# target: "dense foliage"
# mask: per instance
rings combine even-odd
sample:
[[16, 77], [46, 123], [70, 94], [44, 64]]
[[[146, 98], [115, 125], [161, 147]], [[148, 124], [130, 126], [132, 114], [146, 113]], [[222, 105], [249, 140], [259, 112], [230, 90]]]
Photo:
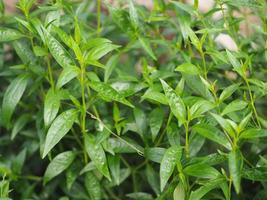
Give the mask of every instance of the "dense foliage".
[[[19, 0], [17, 16], [4, 15], [4, 3], [1, 0], [0, 53], [0, 99], [1, 103], [0, 152], [0, 173], [2, 178], [0, 184], [0, 199], [49, 199], [72, 200], [129, 199], [145, 200], [156, 199], [160, 200], [169, 199], [179, 200], [220, 199], [264, 200], [267, 196], [267, 117], [266, 103], [267, 87], [267, 54], [266, 50], [267, 20], [267, 4], [265, 0], [217, 0], [217, 7], [205, 13], [199, 12], [197, 0], [191, 5], [175, 1], [154, 0], [153, 10], [129, 1], [118, 1], [116, 5], [98, 0], [86, 0], [82, 1], [60, 0], [38, 3], [33, 0]], [[238, 11], [244, 6], [262, 21], [260, 26], [251, 24], [253, 33], [248, 35], [240, 34], [239, 25], [246, 19], [242, 17], [236, 18], [233, 13]], [[215, 43], [215, 37], [221, 33], [228, 34], [237, 43], [237, 50], [226, 48]], [[223, 17], [215, 21], [212, 16], [216, 12], [222, 12]], [[221, 11], [227, 5], [227, 10]]]

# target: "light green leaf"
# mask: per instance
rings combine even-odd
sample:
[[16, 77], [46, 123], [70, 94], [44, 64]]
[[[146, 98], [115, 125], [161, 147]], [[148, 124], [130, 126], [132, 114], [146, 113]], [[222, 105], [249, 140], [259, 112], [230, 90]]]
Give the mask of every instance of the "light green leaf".
[[225, 136], [220, 130], [213, 126], [206, 124], [197, 124], [193, 126], [193, 130], [200, 134], [202, 136], [223, 146], [228, 149], [232, 148], [229, 142]]
[[115, 45], [111, 43], [107, 42], [109, 43], [103, 43], [102, 45], [96, 46], [91, 49], [90, 50], [86, 56], [86, 61], [95, 60], [95, 61], [98, 60], [110, 52], [120, 47], [119, 45]]
[[153, 167], [149, 164], [147, 164], [146, 167], [146, 174], [148, 182], [151, 187], [156, 194], [159, 194], [160, 192], [160, 187], [159, 178], [158, 174], [154, 171]]
[[168, 180], [172, 174], [174, 169], [176, 165], [180, 160], [182, 155], [182, 148], [178, 146], [173, 146], [166, 150], [166, 151], [161, 162], [160, 167], [160, 187], [162, 192], [164, 188], [168, 181]]
[[7, 28], [1, 27], [0, 30], [0, 42], [7, 42], [19, 39], [23, 37], [24, 37], [24, 35], [18, 31], [14, 29]]
[[236, 58], [230, 51], [226, 50], [226, 51], [228, 58], [228, 59], [236, 72], [241, 76], [243, 77], [244, 75], [241, 64]]
[[45, 184], [53, 178], [58, 175], [70, 166], [74, 159], [76, 154], [72, 151], [68, 151], [61, 153], [56, 156], [50, 163], [47, 168], [44, 175], [44, 184]]
[[190, 176], [199, 177], [197, 178], [213, 179], [219, 176], [220, 174], [216, 169], [212, 167], [207, 164], [200, 163], [196, 163], [188, 166], [183, 169], [183, 172], [188, 175]]
[[76, 66], [69, 66], [65, 68], [64, 68], [62, 72], [60, 74], [58, 78], [57, 85], [56, 85], [58, 89], [60, 88], [69, 82], [74, 78], [78, 76], [80, 72], [80, 69]]
[[229, 97], [239, 88], [240, 84], [235, 84], [231, 85], [224, 89], [221, 94], [219, 98], [220, 101], [223, 101]]
[[233, 101], [225, 107], [221, 114], [222, 116], [232, 112], [238, 111], [243, 109], [246, 108], [247, 104], [248, 103], [242, 100], [237, 99]]
[[85, 134], [87, 135], [84, 135], [85, 140], [85, 144], [86, 150], [89, 156], [95, 165], [98, 170], [109, 180], [111, 180], [111, 179], [108, 167], [105, 153], [101, 145], [102, 144], [97, 144], [93, 135], [89, 134]]
[[198, 75], [200, 73], [198, 68], [194, 65], [190, 63], [184, 63], [180, 65], [174, 70], [177, 71], [182, 72], [188, 74], [194, 75]]
[[70, 109], [60, 114], [53, 122], [50, 127], [46, 136], [43, 154], [42, 157], [43, 158], [47, 155], [54, 146], [65, 136], [72, 127], [74, 122], [77, 118], [78, 114], [77, 110], [73, 109]]
[[164, 112], [162, 108], [159, 107], [155, 109], [150, 113], [149, 121], [150, 129], [152, 134], [152, 138], [153, 142], [155, 140], [162, 125], [164, 118]]
[[247, 129], [241, 133], [240, 138], [247, 139], [252, 139], [264, 137], [267, 137], [267, 130], [265, 129], [264, 129], [251, 128]]
[[98, 179], [97, 178], [92, 172], [87, 172], [85, 176], [85, 187], [87, 191], [87, 193], [88, 193], [91, 200], [101, 200], [102, 198], [102, 193], [101, 186]]
[[174, 115], [178, 120], [180, 125], [184, 123], [186, 120], [186, 109], [182, 99], [177, 95], [174, 91], [164, 80], [160, 79], [162, 86], [164, 90], [165, 94], [168, 99], [168, 102], [172, 112]]
[[189, 199], [190, 200], [201, 200], [203, 196], [207, 194], [207, 193], [213, 189], [220, 187], [220, 185], [224, 183], [225, 182], [225, 178], [220, 178], [222, 177], [211, 180], [208, 181], [202, 186], [196, 190], [191, 192]]
[[74, 61], [72, 59], [70, 55], [64, 47], [52, 36], [49, 32], [44, 29], [43, 30], [45, 34], [46, 45], [48, 46], [50, 52], [57, 62], [61, 67], [66, 68], [74, 65]]
[[44, 106], [44, 123], [47, 128], [55, 118], [59, 110], [60, 104], [60, 95], [58, 90], [54, 90], [51, 88], [50, 88], [47, 93], [45, 97]]
[[175, 189], [173, 193], [173, 200], [185, 200], [185, 192], [183, 186], [181, 182], [179, 182], [179, 183], [175, 188]]
[[129, 0], [129, 11], [130, 19], [131, 23], [135, 30], [137, 30], [138, 29], [140, 25], [139, 24], [138, 14], [134, 4], [132, 0]]
[[216, 114], [212, 113], [211, 114], [223, 129], [224, 130], [232, 137], [234, 138], [235, 136], [235, 131], [231, 125], [229, 121], [228, 121], [222, 117]]
[[111, 101], [112, 100], [117, 101], [128, 106], [132, 107], [132, 108], [134, 107], [130, 102], [125, 99], [123, 95], [122, 95], [117, 91], [110, 86], [110, 84], [108, 84], [100, 82], [91, 81], [89, 85], [92, 89], [96, 91], [100, 96], [101, 97], [105, 100]]
[[167, 97], [163, 94], [157, 91], [150, 88], [144, 93], [145, 94], [141, 97], [142, 101], [144, 99], [148, 99], [153, 101], [158, 102], [161, 104], [168, 105], [168, 101]]
[[22, 114], [14, 124], [13, 127], [11, 135], [11, 140], [13, 140], [16, 136], [25, 126], [31, 118], [30, 114]]
[[29, 76], [26, 74], [22, 74], [13, 80], [9, 86], [7, 88], [4, 94], [2, 105], [2, 122], [7, 128], [10, 124], [9, 123], [16, 106], [20, 100], [25, 90], [29, 80]]
[[191, 119], [193, 119], [201, 117], [202, 115], [203, 114], [208, 111], [214, 108], [215, 106], [215, 104], [209, 101], [202, 99], [200, 100], [198, 100], [190, 109], [190, 115]]
[[110, 171], [112, 176], [112, 181], [116, 184], [114, 185], [119, 185], [120, 183], [120, 172], [121, 174], [120, 165], [120, 159], [119, 155], [114, 155], [116, 156], [108, 156], [108, 162]]
[[241, 174], [243, 167], [243, 157], [241, 153], [238, 149], [231, 151], [228, 156], [228, 165], [231, 178], [233, 182], [233, 183], [236, 193], [238, 193], [240, 192]]
[[154, 53], [153, 54], [153, 50], [152, 50], [150, 45], [148, 39], [147, 39], [143, 37], [139, 37], [139, 41], [142, 46], [148, 54], [153, 60], [157, 60], [157, 59]]

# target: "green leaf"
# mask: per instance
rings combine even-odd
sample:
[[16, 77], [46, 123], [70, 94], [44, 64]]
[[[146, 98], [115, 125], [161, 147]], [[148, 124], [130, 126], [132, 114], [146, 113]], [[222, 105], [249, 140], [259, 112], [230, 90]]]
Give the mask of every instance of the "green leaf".
[[144, 93], [145, 94], [141, 97], [142, 101], [144, 99], [154, 100], [152, 101], [159, 102], [161, 104], [168, 105], [168, 101], [167, 97], [163, 94], [157, 91], [150, 88]]
[[213, 189], [220, 187], [220, 185], [224, 183], [225, 182], [225, 178], [215, 178], [217, 179], [210, 180], [206, 182], [205, 183], [205, 184], [196, 190], [191, 192], [189, 199], [190, 200], [201, 200], [203, 196], [207, 194], [207, 193]]
[[156, 194], [159, 194], [160, 192], [160, 187], [159, 178], [158, 174], [154, 171], [153, 167], [149, 164], [147, 164], [146, 167], [146, 174], [148, 182], [151, 187]]
[[90, 50], [86, 56], [86, 61], [93, 61], [91, 60], [95, 61], [98, 60], [110, 52], [120, 47], [119, 45], [115, 45], [111, 43], [107, 42], [109, 43], [103, 43], [102, 45], [98, 45], [94, 47], [91, 49]]
[[67, 170], [66, 173], [66, 179], [67, 189], [70, 190], [73, 184], [79, 175], [80, 170], [82, 169], [82, 165], [84, 165], [80, 162], [73, 162]]
[[149, 120], [150, 129], [152, 134], [152, 141], [156, 141], [155, 140], [159, 132], [163, 122], [164, 118], [164, 112], [162, 108], [159, 107], [155, 109], [150, 113]]
[[231, 180], [232, 178], [233, 183], [236, 193], [238, 193], [240, 192], [241, 174], [243, 166], [243, 157], [240, 151], [236, 149], [231, 151], [228, 156], [228, 164]]
[[181, 182], [179, 182], [179, 183], [175, 188], [175, 189], [173, 193], [173, 200], [185, 200], [185, 192], [183, 186]]
[[229, 142], [225, 136], [220, 130], [213, 126], [206, 124], [197, 124], [195, 125], [191, 128], [202, 136], [221, 145], [230, 150], [231, 146]]
[[49, 164], [45, 172], [44, 177], [44, 184], [45, 184], [53, 178], [58, 175], [70, 166], [73, 161], [74, 161], [75, 157], [76, 154], [72, 151], [65, 151], [65, 152], [58, 154]]
[[246, 108], [247, 104], [248, 103], [242, 100], [237, 99], [233, 101], [225, 107], [221, 114], [222, 116], [232, 112], [238, 111], [243, 109]]
[[85, 176], [85, 187], [87, 191], [87, 193], [88, 193], [91, 200], [101, 200], [102, 198], [102, 193], [101, 186], [98, 179], [97, 178], [92, 172], [87, 172]]
[[217, 178], [220, 174], [216, 169], [212, 167], [207, 164], [200, 163], [196, 163], [188, 166], [183, 169], [183, 172], [188, 175], [200, 178], [211, 179]]
[[177, 71], [182, 72], [188, 74], [194, 75], [198, 75], [200, 73], [198, 68], [194, 65], [190, 63], [184, 63], [180, 65], [174, 70]]
[[92, 89], [96, 91], [100, 96], [101, 97], [105, 100], [111, 101], [112, 100], [117, 101], [130, 107], [134, 108], [134, 107], [130, 102], [125, 99], [123, 95], [122, 95], [108, 84], [100, 82], [91, 81], [89, 85]]
[[223, 101], [229, 97], [239, 88], [240, 84], [235, 84], [231, 85], [224, 89], [220, 95], [219, 100], [222, 101]]
[[47, 93], [45, 97], [44, 106], [44, 123], [47, 128], [52, 122], [55, 118], [59, 110], [60, 104], [60, 94], [58, 90], [54, 90], [51, 88], [50, 88]]
[[129, 11], [130, 19], [131, 23], [135, 30], [137, 30], [138, 29], [140, 25], [139, 23], [138, 14], [134, 4], [132, 0], [129, 0]]
[[168, 181], [168, 180], [172, 174], [174, 169], [176, 165], [180, 160], [182, 155], [182, 148], [178, 146], [173, 146], [166, 150], [166, 151], [161, 162], [160, 167], [160, 187], [162, 192], [164, 188]]
[[115, 184], [115, 185], [119, 185], [120, 183], [120, 172], [121, 174], [120, 165], [120, 157], [117, 155], [113, 156], [109, 156], [108, 158], [108, 162], [110, 170], [112, 177], [112, 179]]
[[226, 51], [228, 58], [228, 59], [236, 72], [241, 76], [243, 77], [244, 75], [241, 64], [236, 58], [230, 51], [226, 50]]
[[58, 78], [57, 85], [56, 85], [58, 89], [62, 87], [69, 82], [74, 78], [78, 76], [80, 72], [80, 69], [76, 66], [70, 66], [68, 67], [63, 69], [63, 70], [60, 74]]
[[17, 30], [8, 28], [0, 27], [0, 42], [7, 42], [19, 39], [23, 37], [24, 37], [24, 35], [18, 31]]
[[64, 68], [66, 68], [74, 65], [74, 61], [72, 59], [70, 55], [64, 47], [52, 36], [49, 32], [44, 29], [43, 30], [45, 34], [46, 45], [47, 45], [51, 54], [55, 59], [60, 66]]
[[232, 137], [234, 138], [235, 136], [235, 132], [229, 121], [228, 121], [222, 117], [216, 114], [212, 113], [211, 114], [223, 129], [224, 130]]
[[251, 128], [247, 129], [241, 133], [240, 138], [247, 139], [252, 139], [264, 137], [267, 137], [267, 130], [265, 129], [264, 129]]
[[145, 150], [145, 154], [146, 158], [152, 161], [157, 163], [161, 163], [163, 157], [166, 151], [166, 149], [165, 148], [157, 147], [153, 147], [151, 148], [146, 148]]
[[160, 79], [162, 86], [164, 90], [165, 94], [168, 99], [168, 102], [172, 112], [174, 115], [178, 120], [180, 125], [184, 123], [186, 120], [186, 109], [183, 101], [174, 91], [164, 80]]
[[25, 90], [29, 80], [29, 76], [26, 74], [22, 74], [13, 80], [7, 88], [4, 94], [2, 105], [2, 123], [7, 127], [9, 127], [11, 118], [16, 106], [20, 100]]
[[144, 49], [153, 60], [157, 60], [157, 59], [154, 53], [153, 54], [153, 50], [152, 50], [150, 45], [148, 39], [147, 39], [143, 37], [140, 37], [138, 38], [140, 43]]
[[87, 134], [85, 135], [84, 136], [85, 140], [85, 144], [86, 150], [89, 156], [95, 165], [98, 170], [109, 180], [111, 180], [111, 179], [108, 167], [105, 153], [101, 145], [102, 144], [98, 144], [95, 142], [95, 138], [91, 134]]
[[70, 109], [60, 114], [53, 122], [50, 127], [46, 136], [43, 154], [42, 157], [43, 158], [47, 155], [54, 146], [65, 136], [72, 127], [74, 122], [77, 118], [78, 114], [77, 110], [73, 109]]
[[200, 100], [199, 100], [195, 103], [194, 104], [190, 109], [190, 114], [191, 120], [197, 118], [201, 117], [202, 115], [203, 114], [208, 111], [214, 108], [215, 106], [215, 104], [209, 101], [202, 99]]
[[13, 140], [16, 136], [25, 126], [29, 121], [31, 118], [30, 114], [22, 114], [14, 124], [13, 127], [11, 135], [11, 140]]

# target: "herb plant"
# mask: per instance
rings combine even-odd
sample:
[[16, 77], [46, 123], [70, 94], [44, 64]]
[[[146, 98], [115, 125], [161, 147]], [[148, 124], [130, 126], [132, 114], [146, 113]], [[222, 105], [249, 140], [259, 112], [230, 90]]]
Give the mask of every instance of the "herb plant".
[[[0, 99], [1, 103], [0, 152], [0, 173], [2, 178], [0, 184], [0, 199], [31, 199], [90, 200], [113, 199], [161, 200], [168, 199], [181, 200], [220, 199], [230, 200], [243, 199], [264, 200], [267, 196], [267, 119], [266, 103], [267, 87], [266, 69], [267, 63], [266, 41], [267, 29], [266, 0], [217, 0], [215, 7], [205, 14], [198, 10], [199, 2], [195, 0], [193, 5], [177, 1], [154, 0], [153, 9], [148, 9], [131, 1], [118, 1], [113, 4], [99, 0], [72, 1], [68, 0], [53, 0], [40, 3], [34, 0], [19, 0], [17, 14], [9, 15], [4, 14], [4, 5], [1, 0], [0, 53]], [[247, 18], [236, 17], [234, 13], [245, 7], [261, 21], [260, 25], [247, 22], [254, 34], [242, 35], [239, 31], [239, 27]], [[236, 51], [216, 43], [215, 37], [221, 33], [228, 34], [237, 45]], [[223, 15], [215, 22], [212, 16], [218, 12]]]

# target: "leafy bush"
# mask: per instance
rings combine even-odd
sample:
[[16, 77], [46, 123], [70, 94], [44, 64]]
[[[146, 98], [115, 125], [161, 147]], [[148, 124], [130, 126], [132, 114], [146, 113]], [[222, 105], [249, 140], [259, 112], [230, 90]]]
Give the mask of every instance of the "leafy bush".
[[[176, 1], [166, 3], [162, 0], [155, 0], [153, 9], [149, 10], [130, 1], [121, 1], [122, 7], [99, 1], [77, 1], [57, 0], [37, 5], [34, 0], [20, 0], [18, 4], [20, 11], [16, 16], [4, 15], [2, 2], [0, 37], [1, 102], [0, 171], [2, 178], [0, 185], [1, 199], [90, 199], [94, 200], [107, 199], [136, 199], [140, 200], [159, 199], [191, 200], [206, 199], [266, 199], [267, 165], [267, 142], [266, 99], [267, 90], [266, 75], [266, 36], [267, 32], [266, 1], [235, 0], [237, 1], [217, 0], [217, 6], [205, 14], [198, 11], [198, 0], [193, 6]], [[244, 6], [249, 10], [249, 14], [260, 19], [262, 25], [247, 23], [253, 33], [249, 35], [239, 34], [239, 27], [247, 18], [234, 17], [236, 12], [240, 12]], [[223, 45], [217, 45], [215, 37], [223, 33], [237, 43], [236, 49]], [[212, 16], [217, 12], [222, 12], [223, 17], [215, 21]], [[222, 11], [227, 5], [227, 10]]]

